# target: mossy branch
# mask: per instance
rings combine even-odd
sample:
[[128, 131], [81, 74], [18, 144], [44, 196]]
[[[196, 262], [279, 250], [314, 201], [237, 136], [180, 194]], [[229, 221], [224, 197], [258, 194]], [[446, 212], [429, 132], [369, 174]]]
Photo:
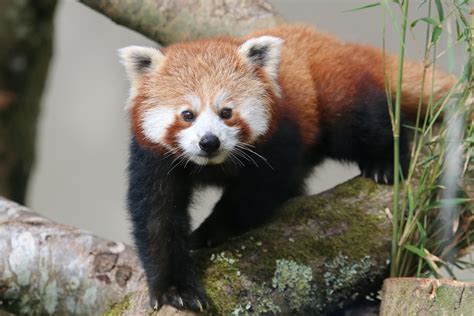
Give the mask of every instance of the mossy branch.
[[[318, 313], [327, 312], [348, 304], [380, 288], [383, 279], [387, 274], [390, 249], [390, 224], [384, 210], [391, 202], [391, 187], [375, 185], [371, 180], [357, 178], [321, 194], [297, 198], [288, 202], [280, 209], [272, 222], [256, 230], [230, 241], [218, 248], [196, 252], [194, 256], [208, 293], [213, 301], [212, 312], [219, 315], [276, 312]], [[136, 315], [150, 312], [143, 273], [134, 253], [130, 247], [105, 240], [86, 232], [50, 221], [12, 202], [0, 199], [0, 251], [3, 255], [0, 261], [0, 301], [3, 308], [12, 312], [47, 314], [53, 311], [59, 314], [83, 313], [94, 314], [107, 312], [112, 315]]]

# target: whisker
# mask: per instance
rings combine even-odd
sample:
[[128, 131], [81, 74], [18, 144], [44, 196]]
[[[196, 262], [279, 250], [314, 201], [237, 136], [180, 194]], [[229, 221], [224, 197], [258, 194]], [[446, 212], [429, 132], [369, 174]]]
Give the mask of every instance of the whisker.
[[235, 153], [229, 152], [229, 157], [236, 167], [237, 166], [237, 162], [241, 167], [244, 167], [244, 164], [233, 154]]
[[237, 145], [236, 143], [236, 147], [249, 152], [255, 155], [262, 160], [273, 170], [275, 169], [273, 167], [266, 158], [259, 154], [247, 147], [248, 146], [253, 146], [251, 145], [250, 145], [242, 143], [238, 143]]
[[248, 161], [252, 162], [256, 167], [259, 167], [258, 163], [250, 156], [243, 151], [243, 150], [239, 148], [235, 148], [235, 153], [239, 155], [243, 158], [247, 160]]
[[[180, 165], [180, 163], [184, 162], [187, 158], [186, 158], [184, 153], [183, 153], [179, 155], [171, 162], [170, 167], [170, 169], [167, 174], [169, 175], [176, 167]], [[176, 165], [175, 163], [176, 161]], [[174, 167], [173, 165], [174, 163]]]

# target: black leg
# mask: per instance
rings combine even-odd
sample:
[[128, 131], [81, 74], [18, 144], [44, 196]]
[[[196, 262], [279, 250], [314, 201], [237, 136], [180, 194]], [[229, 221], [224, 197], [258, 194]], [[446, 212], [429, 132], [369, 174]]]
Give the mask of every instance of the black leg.
[[[361, 171], [362, 176], [373, 179], [375, 182], [383, 184], [392, 184], [394, 180], [394, 147], [393, 136], [390, 122], [387, 118], [383, 127], [379, 125], [375, 124], [370, 127], [370, 130], [365, 129], [368, 137], [360, 138], [358, 142], [361, 151], [356, 160]], [[400, 159], [400, 165], [403, 176], [407, 175], [410, 160], [409, 143], [406, 129], [402, 127], [400, 131], [399, 147]]]
[[[348, 110], [340, 115], [334, 115], [335, 118], [324, 123], [324, 147], [327, 151], [329, 157], [345, 161], [352, 161], [357, 163], [363, 176], [370, 178], [379, 183], [388, 184], [393, 183], [394, 146], [392, 128], [386, 96], [383, 91], [374, 90], [356, 103], [347, 106]], [[400, 132], [400, 160], [402, 172], [406, 176], [410, 160], [407, 130], [402, 127]], [[402, 126], [404, 122], [402, 118]]]
[[138, 252], [148, 281], [151, 304], [156, 308], [164, 304], [171, 305], [179, 309], [188, 309], [200, 312], [208, 306], [208, 299], [195, 272], [189, 251], [189, 244], [190, 220], [188, 214], [188, 207], [192, 184], [186, 181], [187, 177], [175, 170], [168, 175], [169, 163], [152, 153], [139, 148], [136, 143], [132, 143], [129, 170], [129, 182], [128, 205], [133, 226], [133, 233]]

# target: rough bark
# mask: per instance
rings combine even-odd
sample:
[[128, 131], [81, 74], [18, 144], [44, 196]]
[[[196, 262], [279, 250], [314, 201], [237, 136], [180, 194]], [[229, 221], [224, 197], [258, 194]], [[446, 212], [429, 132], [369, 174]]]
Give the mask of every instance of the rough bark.
[[265, 0], [211, 0], [207, 1], [199, 0], [125, 0], [121, 1], [105, 0], [79, 0], [80, 2], [105, 15], [115, 22], [138, 32], [163, 45], [167, 45], [175, 42], [221, 35], [243, 35], [257, 29], [274, 26], [284, 21]]
[[474, 311], [474, 282], [461, 282], [450, 280], [429, 279], [407, 278], [391, 278], [384, 280], [381, 310], [380, 316], [399, 315], [417, 315], [421, 316], [444, 315], [472, 315]]
[[124, 298], [127, 293], [136, 289], [142, 278], [140, 266], [133, 250], [124, 244], [107, 241], [84, 231], [68, 226], [55, 223], [15, 203], [0, 198], [0, 279], [0, 307], [16, 314], [29, 315], [57, 314], [68, 315], [73, 314], [92, 315], [107, 308], [113, 302]]
[[0, 4], [0, 41], [1, 45], [0, 54], [0, 195], [8, 197], [20, 203], [24, 202], [27, 184], [35, 155], [36, 124], [38, 115], [40, 102], [48, 71], [49, 62], [52, 54], [53, 28], [53, 18], [56, 0], [27, 0], [23, 1], [11, 0], [2, 0]]
[[[195, 252], [194, 258], [201, 272], [206, 289], [213, 302], [212, 313], [220, 315], [243, 312], [263, 313], [273, 311], [317, 314], [333, 310], [379, 289], [387, 271], [390, 246], [390, 225], [384, 210], [390, 203], [391, 187], [376, 185], [369, 180], [357, 178], [319, 195], [296, 198], [285, 204], [272, 222], [265, 226], [231, 241], [218, 248]], [[134, 253], [130, 247], [105, 240], [78, 229], [52, 222], [25, 208], [3, 199], [0, 203], [0, 259], [0, 302], [5, 310], [25, 314], [100, 314], [108, 310], [109, 314], [138, 315], [149, 311], [148, 298], [141, 268]], [[174, 310], [167, 308], [162, 314], [175, 314]]]

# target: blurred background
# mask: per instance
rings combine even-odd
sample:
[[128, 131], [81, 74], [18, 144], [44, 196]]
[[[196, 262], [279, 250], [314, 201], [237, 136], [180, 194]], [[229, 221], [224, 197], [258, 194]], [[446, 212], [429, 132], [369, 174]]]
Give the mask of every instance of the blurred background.
[[[141, 45], [156, 46], [156, 44], [139, 34], [115, 24], [103, 16], [75, 1], [63, 0], [58, 3], [55, 20], [54, 54], [50, 68], [45, 93], [42, 100], [37, 143], [37, 158], [26, 201], [29, 207], [56, 221], [89, 230], [98, 235], [118, 241], [131, 242], [125, 202], [127, 152], [129, 133], [126, 114], [123, 110], [128, 91], [128, 83], [117, 57], [117, 49], [129, 45]], [[290, 21], [308, 23], [348, 41], [368, 44], [382, 48], [382, 16], [378, 8], [352, 12], [346, 12], [369, 2], [360, 0], [269, 0], [279, 12]], [[308, 193], [320, 192], [357, 175], [360, 171], [354, 166], [328, 161], [308, 180]], [[210, 189], [200, 193], [193, 211], [197, 223], [204, 218], [218, 197], [219, 190]], [[423, 53], [421, 44], [418, 48], [415, 40], [424, 40], [424, 29], [420, 27], [408, 34], [409, 42], [408, 59], [420, 59]], [[388, 51], [397, 53], [399, 44], [395, 36], [387, 37], [394, 39], [385, 43]], [[415, 16], [426, 16], [422, 11], [411, 10]]]

